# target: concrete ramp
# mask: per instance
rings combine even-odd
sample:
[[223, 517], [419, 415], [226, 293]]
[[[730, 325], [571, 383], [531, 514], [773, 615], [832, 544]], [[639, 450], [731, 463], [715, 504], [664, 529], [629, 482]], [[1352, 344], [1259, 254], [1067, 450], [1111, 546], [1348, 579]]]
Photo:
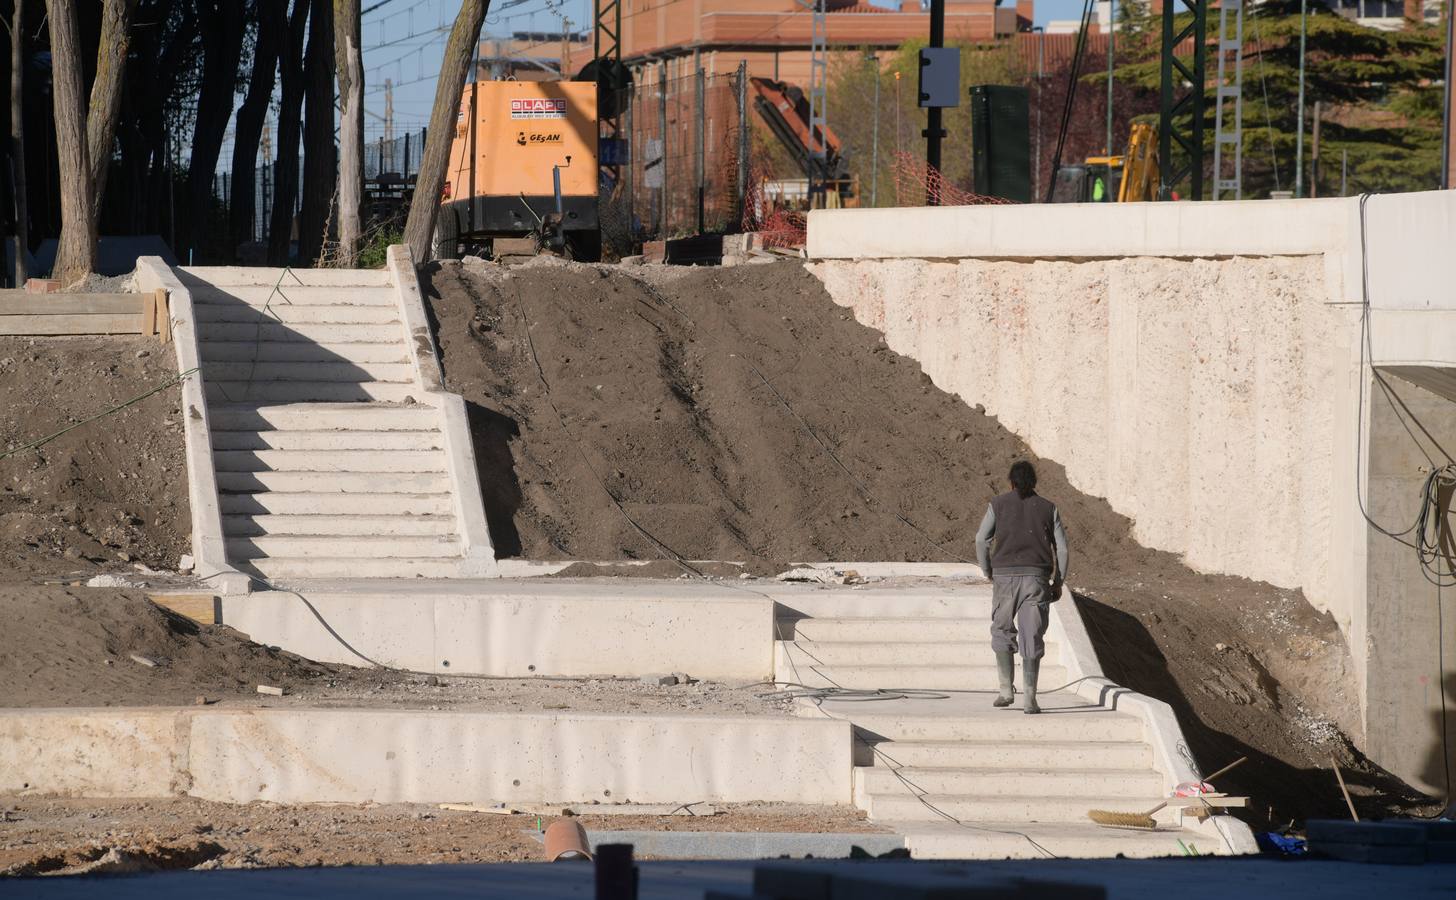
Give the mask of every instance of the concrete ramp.
[[172, 315], [189, 326], [178, 328], [179, 354], [196, 356], [205, 411], [199, 419], [207, 441], [189, 443], [188, 454], [208, 454], [195, 468], [212, 468], [211, 484], [193, 482], [193, 502], [205, 511], [204, 534], [215, 529], [215, 537], [198, 556], [220, 549], [224, 559], [202, 569], [234, 569], [257, 582], [309, 578], [474, 577], [496, 575], [463, 400], [446, 392], [408, 249], [394, 246], [383, 270], [307, 270], [229, 267], [192, 267], [151, 273], [173, 294]]

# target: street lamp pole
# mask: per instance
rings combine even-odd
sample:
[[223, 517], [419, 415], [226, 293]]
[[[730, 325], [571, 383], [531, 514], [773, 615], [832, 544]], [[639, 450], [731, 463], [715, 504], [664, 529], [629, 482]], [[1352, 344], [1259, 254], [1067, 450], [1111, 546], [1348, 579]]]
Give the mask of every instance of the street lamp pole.
[[874, 99], [872, 153], [872, 172], [870, 206], [877, 209], [879, 130], [880, 100], [880, 77], [881, 73], [878, 64], [878, 56], [871, 52], [866, 59], [872, 64], [874, 79]]

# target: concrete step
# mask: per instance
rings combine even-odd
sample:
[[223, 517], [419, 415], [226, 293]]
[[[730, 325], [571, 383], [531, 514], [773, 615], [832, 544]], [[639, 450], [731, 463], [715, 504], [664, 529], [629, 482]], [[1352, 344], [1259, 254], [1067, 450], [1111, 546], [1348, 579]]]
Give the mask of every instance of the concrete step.
[[289, 362], [257, 360], [259, 361], [204, 362], [202, 368], [205, 382], [245, 381], [365, 382], [415, 383], [415, 368], [408, 363], [356, 363], [343, 361]]
[[218, 472], [216, 476], [220, 492], [232, 493], [287, 492], [358, 494], [448, 494], [451, 488], [448, 476], [442, 473], [414, 474], [397, 474], [386, 477], [373, 473], [261, 472]]
[[398, 310], [397, 294], [392, 287], [336, 287], [300, 286], [296, 284], [270, 285], [198, 285], [190, 288], [195, 308], [199, 310], [205, 306], [247, 306], [260, 309], [266, 306], [271, 310], [281, 307], [316, 308], [335, 306], [380, 308]]
[[260, 431], [270, 429], [289, 431], [323, 431], [346, 430], [369, 431], [437, 431], [443, 424], [437, 408], [423, 404], [403, 405], [344, 403], [334, 404], [306, 403], [249, 404], [209, 404], [210, 423], [213, 431]]
[[401, 342], [379, 343], [335, 342], [313, 343], [290, 341], [260, 341], [250, 339], [235, 341], [199, 341], [200, 358], [205, 362], [233, 361], [238, 362], [343, 362], [356, 364], [379, 363], [409, 363], [406, 347]]
[[925, 642], [861, 641], [814, 642], [810, 641], [776, 642], [776, 652], [779, 658], [776, 670], [780, 673], [791, 670], [785, 655], [793, 655], [793, 661], [802, 667], [807, 661], [816, 666], [825, 667], [830, 675], [839, 666], [911, 665], [919, 667], [961, 665], [995, 659], [989, 636], [984, 636], [977, 639]]
[[270, 579], [369, 578], [448, 578], [461, 577], [461, 560], [445, 558], [368, 558], [344, 557], [340, 558], [260, 558], [237, 563], [240, 569]]
[[367, 270], [361, 269], [329, 269], [228, 266], [196, 266], [180, 268], [184, 285], [193, 290], [199, 286], [227, 287], [232, 286], [260, 286], [271, 288], [277, 284], [285, 289], [291, 286], [322, 286], [338, 289], [386, 287], [392, 285], [391, 273], [387, 268]]
[[318, 514], [266, 515], [234, 515], [226, 514], [222, 517], [224, 533], [229, 537], [247, 537], [265, 535], [420, 535], [455, 536], [456, 518], [450, 515], [328, 515]]
[[[871, 742], [888, 740], [899, 746], [903, 742], [993, 742], [999, 744], [1022, 741], [1065, 744], [1085, 742], [1140, 743], [1145, 739], [1142, 720], [1134, 716], [1114, 712], [1058, 711], [1047, 710], [1041, 715], [1025, 715], [1020, 708], [1021, 694], [1013, 707], [998, 710], [991, 707], [992, 693], [984, 696], [985, 715], [975, 717], [883, 714], [869, 713], [854, 716], [853, 721], [858, 735]], [[906, 765], [912, 760], [899, 760]], [[893, 756], [891, 750], [880, 748]]]
[[856, 767], [854, 774], [854, 788], [857, 801], [862, 795], [889, 794], [906, 790], [906, 782], [917, 790], [934, 794], [962, 794], [1005, 797], [1027, 795], [1152, 797], [1144, 808], [1152, 807], [1164, 791], [1163, 777], [1151, 769], [1078, 769], [1059, 764], [1048, 768], [1021, 767], [1009, 768], [939, 768], [905, 767], [897, 770], [886, 767]]
[[216, 472], [298, 472], [347, 473], [434, 473], [446, 471], [445, 454], [438, 450], [269, 450], [247, 451], [220, 450], [213, 453]]
[[990, 619], [991, 589], [990, 584], [964, 583], [946, 587], [885, 589], [881, 588], [818, 587], [783, 586], [762, 589], [778, 603], [777, 614], [780, 618], [808, 617], [819, 618], [870, 618], [874, 619], [927, 618], [951, 619], [980, 618]]
[[263, 491], [259, 493], [222, 493], [219, 497], [220, 509], [225, 516], [354, 516], [358, 515], [399, 516], [454, 516], [453, 498], [447, 493], [373, 493], [369, 492], [333, 493]]
[[943, 821], [937, 810], [958, 820], [975, 823], [982, 822], [1091, 824], [1086, 816], [1090, 808], [1143, 813], [1158, 803], [1158, 797], [1096, 796], [1023, 795], [1009, 796], [974, 794], [913, 794], [903, 787], [893, 793], [869, 794], [861, 807], [876, 821]]
[[356, 558], [379, 559], [404, 558], [451, 558], [463, 555], [459, 538], [428, 535], [285, 535], [230, 537], [225, 540], [228, 557], [235, 560], [255, 560], [261, 558]]
[[881, 822], [904, 836], [914, 859], [964, 860], [969, 859], [1045, 859], [1049, 853], [1061, 859], [1181, 857], [1187, 854], [1178, 841], [1192, 842], [1202, 854], [1208, 854], [1220, 848], [1209, 843], [1207, 836], [1173, 828], [1161, 829], [1154, 832], [1103, 828], [1089, 823], [1056, 823], [976, 822], [974, 829], [949, 821]]
[[980, 640], [989, 636], [991, 618], [948, 618], [926, 617], [894, 618], [802, 618], [786, 617], [778, 620], [778, 635], [781, 640], [795, 639], [821, 642], [842, 641], [883, 641], [887, 642]]
[[[784, 653], [781, 644], [775, 663], [775, 678], [780, 681], [796, 682], [809, 687], [839, 687], [859, 690], [896, 688], [929, 690], [994, 691], [999, 686], [995, 663], [980, 665], [919, 665], [911, 664], [861, 665], [817, 664], [805, 654]], [[1041, 670], [1041, 682], [1049, 687], [1061, 686], [1068, 680], [1066, 670], [1059, 665], [1044, 665]]]
[[211, 434], [214, 451], [257, 451], [262, 450], [295, 451], [442, 450], [444, 442], [442, 434], [435, 430], [407, 431], [215, 431]]
[[345, 302], [331, 305], [302, 305], [285, 303], [280, 299], [266, 306], [248, 304], [244, 302], [200, 304], [195, 307], [196, 321], [203, 324], [220, 323], [348, 324], [352, 325], [398, 323], [398, 310], [392, 306], [380, 305], [356, 305]]
[[331, 382], [273, 381], [265, 380], [216, 382], [204, 380], [205, 393], [209, 402], [234, 403], [257, 402], [386, 402], [395, 403], [422, 396], [425, 391], [414, 383], [401, 384], [377, 382]]
[[856, 751], [860, 762], [877, 767], [907, 766], [914, 767], [954, 767], [987, 768], [1020, 766], [1034, 768], [1067, 766], [1082, 769], [1137, 769], [1152, 766], [1151, 746], [1141, 741], [1010, 741], [990, 739], [977, 741], [885, 741], [873, 745], [875, 753], [862, 746]]
[[405, 339], [400, 323], [359, 325], [261, 322], [257, 324], [221, 322], [202, 322], [197, 325], [199, 341], [250, 342], [387, 343], [401, 345]]

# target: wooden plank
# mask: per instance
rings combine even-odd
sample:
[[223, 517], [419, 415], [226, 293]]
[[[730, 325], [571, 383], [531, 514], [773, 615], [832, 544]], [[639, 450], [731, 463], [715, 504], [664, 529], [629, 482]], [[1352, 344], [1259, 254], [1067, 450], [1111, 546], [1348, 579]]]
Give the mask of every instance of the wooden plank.
[[156, 315], [154, 294], [146, 293], [141, 296], [142, 304], [142, 334], [150, 335], [155, 333], [155, 325]]
[[217, 595], [205, 593], [183, 593], [165, 594], [148, 594], [148, 599], [163, 607], [201, 624], [218, 624]]
[[157, 317], [156, 332], [159, 336], [162, 343], [167, 344], [171, 342], [171, 326], [169, 296], [168, 291], [164, 288], [157, 288], [155, 292], [155, 309]]
[[32, 294], [21, 291], [0, 291], [0, 316], [49, 315], [140, 314], [143, 310], [143, 295], [136, 293], [79, 294]]
[[143, 326], [139, 311], [126, 315], [56, 315], [0, 316], [0, 335], [56, 336], [110, 334], [143, 334]]

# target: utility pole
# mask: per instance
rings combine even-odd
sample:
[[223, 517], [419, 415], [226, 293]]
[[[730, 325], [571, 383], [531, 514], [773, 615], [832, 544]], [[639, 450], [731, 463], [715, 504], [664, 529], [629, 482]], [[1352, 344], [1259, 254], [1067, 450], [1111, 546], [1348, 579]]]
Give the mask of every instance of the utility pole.
[[1298, 85], [1296, 150], [1296, 162], [1294, 184], [1294, 196], [1298, 198], [1303, 197], [1303, 150], [1306, 55], [1307, 0], [1301, 0]]
[[384, 79], [384, 104], [383, 135], [382, 139], [387, 159], [381, 158], [380, 163], [380, 174], [393, 170], [394, 111], [393, 106], [392, 79]]

